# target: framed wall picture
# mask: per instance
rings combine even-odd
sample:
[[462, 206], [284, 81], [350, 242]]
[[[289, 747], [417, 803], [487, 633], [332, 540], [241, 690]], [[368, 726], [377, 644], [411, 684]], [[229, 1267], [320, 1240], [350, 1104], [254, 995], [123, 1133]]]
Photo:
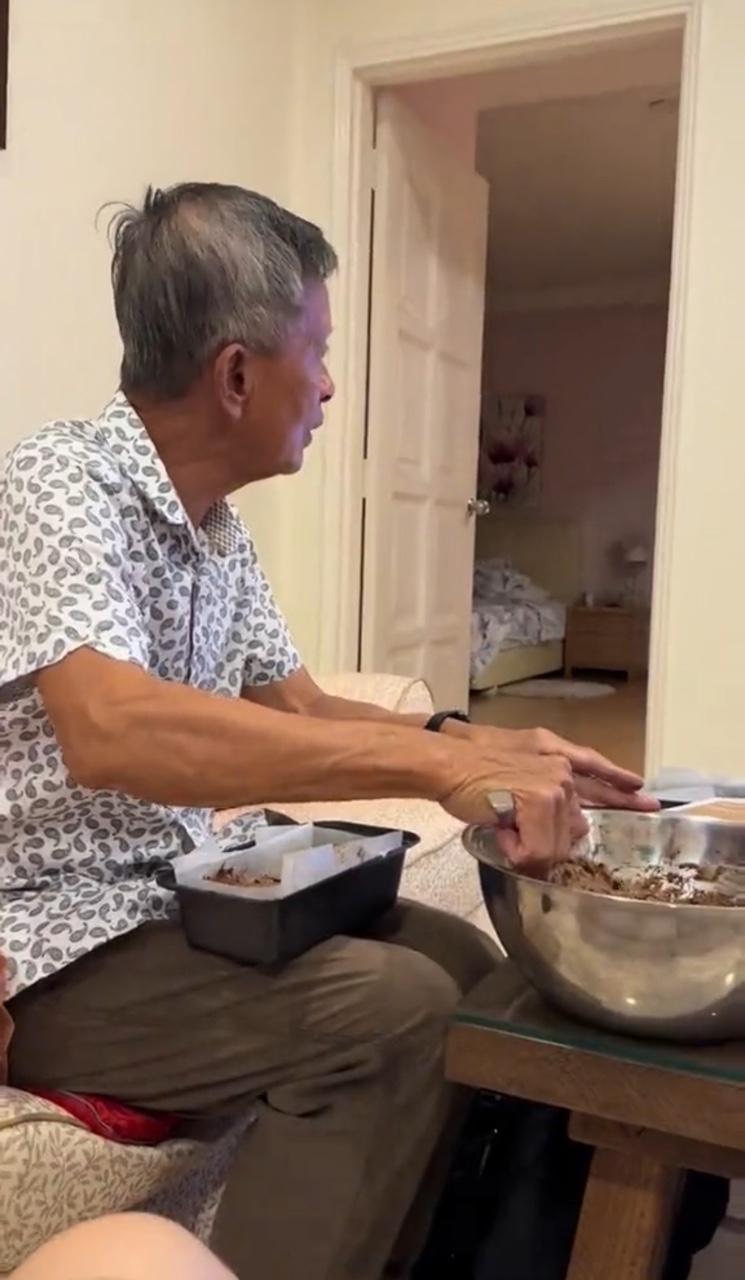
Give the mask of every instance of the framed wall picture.
[[543, 459], [543, 438], [546, 408], [544, 398], [539, 395], [506, 395], [498, 394], [483, 400], [479, 466], [479, 495], [496, 504], [536, 508], [540, 500], [541, 471]]

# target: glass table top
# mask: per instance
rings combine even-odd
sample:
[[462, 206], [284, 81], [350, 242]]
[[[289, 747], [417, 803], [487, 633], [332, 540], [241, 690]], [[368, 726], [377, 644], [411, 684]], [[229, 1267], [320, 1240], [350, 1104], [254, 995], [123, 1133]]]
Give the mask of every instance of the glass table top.
[[465, 998], [455, 1016], [454, 1023], [504, 1033], [520, 1038], [567, 1048], [572, 1048], [641, 1065], [745, 1086], [745, 1041], [708, 1045], [687, 1045], [634, 1038], [603, 1031], [570, 1018], [546, 1004], [512, 964], [505, 962], [482, 982]]

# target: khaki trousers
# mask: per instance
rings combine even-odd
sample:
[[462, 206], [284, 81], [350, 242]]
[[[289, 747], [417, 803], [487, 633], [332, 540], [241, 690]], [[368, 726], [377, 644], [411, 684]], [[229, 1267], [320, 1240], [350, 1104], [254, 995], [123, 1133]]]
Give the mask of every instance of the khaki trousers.
[[443, 1145], [454, 1138], [454, 1097], [442, 1074], [446, 1025], [462, 995], [498, 963], [500, 953], [485, 935], [454, 916], [403, 901], [365, 938], [336, 937], [277, 971], [248, 967], [189, 948], [177, 924], [152, 922], [94, 952], [10, 1002], [16, 1028], [10, 1051], [11, 1084], [104, 1094], [143, 1107], [198, 1116], [230, 1114], [256, 1101], [260, 1118], [239, 1147], [215, 1225], [212, 1246], [241, 1280], [378, 1280], [420, 1190], [429, 1200], [413, 1214], [421, 1219], [433, 1209], [438, 1183], [425, 1175], [434, 1164], [442, 1166]]

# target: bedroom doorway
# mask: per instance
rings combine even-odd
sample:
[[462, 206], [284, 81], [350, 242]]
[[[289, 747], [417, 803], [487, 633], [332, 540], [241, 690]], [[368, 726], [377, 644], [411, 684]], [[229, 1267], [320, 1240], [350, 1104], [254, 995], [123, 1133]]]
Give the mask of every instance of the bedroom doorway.
[[[605, 720], [627, 716], [629, 729], [608, 728], [608, 736], [628, 738], [628, 764], [643, 766], [645, 705], [670, 277], [683, 36], [681, 26], [587, 44], [572, 52], [472, 75], [399, 86], [377, 94], [377, 140], [374, 183], [359, 632], [360, 665], [427, 676], [441, 705], [463, 704], [467, 689], [511, 692], [476, 704], [478, 717], [515, 725], [547, 724], [575, 738], [570, 726], [596, 721], [595, 746]], [[488, 629], [470, 608], [474, 560], [508, 561], [519, 580], [491, 584], [504, 609], [491, 628], [495, 651], [487, 660], [476, 652]], [[556, 699], [514, 697], [516, 682], [550, 675], [611, 688], [615, 700]], [[505, 611], [520, 616], [522, 631], [505, 637]], [[479, 204], [479, 181], [490, 189], [488, 218]], [[647, 352], [646, 366], [633, 371], [633, 358]], [[514, 494], [519, 477], [532, 492]], [[549, 370], [544, 357], [562, 347]]]

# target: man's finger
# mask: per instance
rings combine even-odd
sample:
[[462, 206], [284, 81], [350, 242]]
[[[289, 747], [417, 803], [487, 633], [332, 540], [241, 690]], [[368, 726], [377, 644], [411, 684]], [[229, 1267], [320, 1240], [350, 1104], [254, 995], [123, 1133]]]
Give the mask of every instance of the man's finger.
[[574, 840], [573, 831], [573, 810], [576, 803], [574, 799], [570, 800], [563, 796], [556, 799], [555, 808], [556, 842], [553, 855], [553, 861], [564, 861], [569, 857]]
[[639, 790], [643, 784], [643, 778], [633, 772], [616, 765], [594, 749], [579, 746], [552, 734], [553, 741], [552, 750], [566, 757], [575, 773], [598, 778], [622, 791], [631, 792]]
[[581, 807], [578, 798], [575, 796], [570, 804], [570, 824], [571, 842], [574, 844], [588, 833], [589, 829], [589, 823], [587, 818]]
[[575, 783], [577, 794], [581, 803], [596, 808], [623, 809], [641, 812], [658, 812], [660, 803], [654, 798], [639, 791], [631, 792], [613, 786], [597, 778], [576, 776]]
[[568, 842], [565, 830], [568, 826], [564, 816], [568, 814], [569, 802], [560, 784], [549, 784], [518, 800], [516, 812], [518, 833], [520, 841], [520, 857], [522, 861], [543, 864], [551, 863], [564, 855], [564, 847]]
[[496, 828], [496, 840], [498, 845], [508, 862], [519, 871], [525, 862], [522, 846], [521, 838], [517, 831], [505, 828]]

